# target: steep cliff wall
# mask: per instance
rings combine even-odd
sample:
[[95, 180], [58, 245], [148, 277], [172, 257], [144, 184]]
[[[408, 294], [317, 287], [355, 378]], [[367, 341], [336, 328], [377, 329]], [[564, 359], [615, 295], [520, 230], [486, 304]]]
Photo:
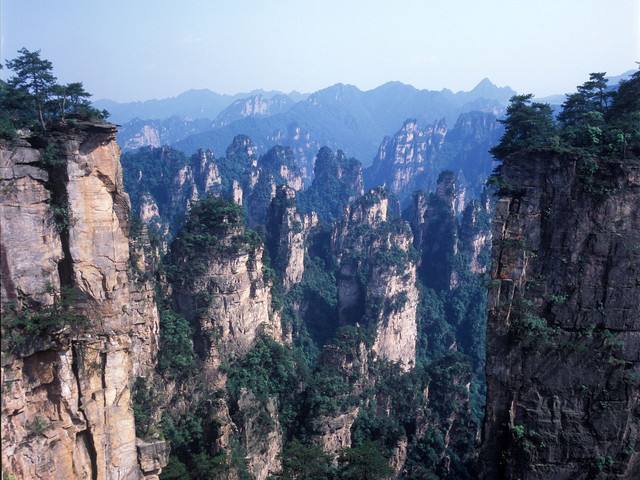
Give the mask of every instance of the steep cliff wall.
[[164, 464], [166, 446], [162, 443], [152, 446], [159, 454], [155, 461], [144, 460], [148, 447], [139, 459], [129, 388], [135, 374], [144, 375], [154, 366], [157, 349], [158, 316], [151, 287], [131, 274], [129, 242], [129, 200], [124, 190], [114, 127], [107, 124], [78, 123], [75, 127], [65, 127], [33, 141], [37, 148], [24, 142], [0, 146], [2, 174], [2, 292], [3, 336], [2, 457], [3, 469], [23, 479], [49, 478], [138, 479], [144, 476], [155, 478]]
[[266, 227], [267, 231], [267, 245], [273, 266], [281, 272], [283, 289], [286, 293], [296, 284], [301, 281], [304, 273], [305, 242], [310, 230], [317, 222], [317, 215], [313, 213], [304, 216], [298, 213], [295, 202], [296, 198], [295, 190], [285, 185], [281, 185], [276, 191], [276, 195], [270, 205]]
[[172, 245], [172, 260], [174, 269], [172, 273], [173, 295], [177, 310], [198, 328], [197, 346], [207, 365], [216, 369], [220, 360], [244, 355], [250, 348], [259, 333], [264, 332], [278, 339], [282, 336], [279, 321], [271, 312], [271, 281], [264, 276], [263, 259], [264, 248], [260, 239], [255, 232], [246, 230], [242, 222], [242, 212], [239, 207], [215, 198], [208, 198], [194, 206], [185, 227]]
[[425, 188], [432, 187], [437, 173], [437, 155], [444, 143], [447, 132], [446, 122], [442, 120], [424, 128], [420, 128], [415, 120], [407, 120], [399, 131], [392, 137], [385, 137], [379, 148], [372, 165], [367, 171], [367, 185], [374, 185], [385, 184], [391, 193], [404, 197], [418, 187]]
[[482, 462], [484, 479], [638, 478], [640, 474], [640, 385], [639, 381], [640, 365], [640, 249], [640, 168], [635, 160], [599, 159], [597, 184], [590, 175], [589, 160], [536, 153], [513, 155], [504, 160], [499, 178], [501, 186], [493, 226], [492, 280], [487, 331], [487, 401]]
[[485, 180], [491, 172], [494, 162], [488, 151], [499, 138], [503, 130], [495, 115], [487, 112], [474, 111], [460, 114], [453, 128], [448, 128], [444, 120], [422, 127], [414, 120], [407, 120], [399, 131], [392, 137], [385, 137], [371, 166], [365, 170], [366, 187], [385, 185], [389, 191], [398, 197], [404, 206], [410, 199], [411, 194], [419, 188], [427, 193], [434, 191], [437, 185], [438, 174], [443, 170], [451, 170], [459, 176], [458, 183], [467, 189], [470, 197], [478, 197], [483, 190]]
[[413, 238], [408, 224], [401, 220], [391, 218], [389, 200], [384, 189], [374, 189], [345, 209], [345, 219], [335, 227], [332, 236], [332, 246], [338, 258], [338, 308], [340, 320], [344, 325], [362, 322], [375, 330], [373, 350], [380, 358], [400, 363], [403, 369], [408, 370], [415, 364], [415, 354], [417, 331], [416, 313], [418, 298], [416, 283], [416, 260], [413, 249]]

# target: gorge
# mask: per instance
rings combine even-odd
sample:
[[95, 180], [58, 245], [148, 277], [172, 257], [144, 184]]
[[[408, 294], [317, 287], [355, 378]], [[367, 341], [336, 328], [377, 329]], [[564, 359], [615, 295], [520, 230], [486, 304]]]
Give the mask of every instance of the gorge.
[[[438, 479], [631, 479], [640, 476], [640, 129], [640, 73], [609, 91], [598, 73], [568, 98], [558, 117], [528, 95], [513, 96], [505, 112], [458, 111], [451, 130], [441, 118], [427, 122], [407, 119], [389, 130], [369, 167], [341, 150], [310, 142], [301, 156], [294, 145], [257, 145], [248, 134], [235, 134], [222, 154], [203, 143], [195, 152], [170, 146], [145, 146], [120, 154], [116, 128], [85, 102], [27, 124], [14, 105], [3, 104], [8, 121], [0, 139], [2, 282], [2, 470], [6, 479]], [[267, 104], [253, 99], [227, 110], [227, 128], [246, 107], [265, 115]], [[291, 110], [291, 98], [272, 100], [275, 117]], [[14, 87], [3, 82], [3, 100]], [[486, 103], [463, 95], [464, 102]], [[358, 95], [341, 87], [342, 96]]]

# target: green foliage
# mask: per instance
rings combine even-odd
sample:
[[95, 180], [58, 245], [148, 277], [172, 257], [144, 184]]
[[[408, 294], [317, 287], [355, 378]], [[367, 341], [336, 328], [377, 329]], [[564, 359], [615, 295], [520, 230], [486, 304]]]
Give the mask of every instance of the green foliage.
[[2, 478], [5, 480], [18, 480], [16, 476], [16, 475], [13, 474], [8, 472], [8, 471], [3, 468], [2, 471]]
[[45, 432], [50, 426], [49, 421], [40, 415], [36, 415], [35, 418], [28, 423], [26, 427], [28, 432], [32, 435], [39, 435]]
[[2, 135], [6, 138], [15, 135], [15, 128], [38, 128], [45, 132], [50, 124], [55, 121], [64, 120], [66, 116], [71, 114], [82, 119], [101, 120], [106, 117], [107, 113], [99, 111], [91, 107], [88, 99], [91, 95], [85, 91], [81, 83], [77, 82], [64, 85], [56, 84], [57, 80], [53, 73], [53, 66], [51, 62], [40, 57], [40, 51], [31, 51], [23, 48], [18, 51], [18, 56], [14, 59], [7, 61], [5, 66], [15, 74], [6, 83], [2, 82], [0, 90], [0, 109], [3, 113], [0, 119]]
[[562, 305], [566, 303], [568, 299], [568, 295], [566, 294], [552, 294], [549, 296], [549, 300], [552, 304], [557, 305]]
[[328, 147], [322, 147], [317, 154], [312, 185], [297, 196], [297, 203], [300, 211], [307, 213], [313, 211], [317, 212], [319, 220], [328, 224], [341, 218], [344, 208], [350, 200], [359, 195], [357, 190], [359, 181], [358, 179], [361, 174], [361, 164], [356, 158], [348, 158], [339, 150], [335, 155]]
[[269, 398], [277, 398], [281, 425], [287, 430], [295, 419], [298, 401], [297, 394], [300, 385], [307, 375], [304, 370], [304, 364], [293, 350], [278, 343], [266, 335], [261, 335], [252, 348], [243, 358], [224, 367], [228, 377], [227, 382], [227, 389], [232, 399], [238, 400], [243, 389], [249, 390], [261, 401], [265, 401]]
[[[309, 417], [316, 418], [320, 416], [332, 415], [357, 404], [359, 398], [353, 394], [352, 385], [361, 380], [359, 373], [361, 365], [358, 354], [360, 344], [367, 341], [364, 329], [353, 326], [346, 326], [338, 329], [332, 343], [325, 345], [324, 349], [309, 380], [305, 394], [305, 410], [309, 412]], [[345, 370], [335, 361], [341, 358], [348, 358], [354, 363], [352, 368]]]
[[58, 205], [52, 204], [50, 210], [52, 214], [52, 218], [57, 232], [62, 233], [68, 232], [73, 223], [73, 221], [68, 205]]
[[168, 273], [174, 281], [183, 282], [204, 272], [207, 268], [212, 255], [229, 255], [244, 251], [253, 254], [263, 241], [256, 232], [244, 227], [244, 216], [241, 208], [234, 203], [214, 196], [207, 196], [195, 203], [192, 207], [184, 226], [172, 243], [172, 250], [167, 266]]
[[289, 480], [325, 480], [335, 478], [335, 470], [332, 464], [331, 456], [325, 453], [321, 447], [317, 445], [306, 445], [295, 439], [286, 445], [281, 455], [282, 463], [282, 472], [274, 477]]
[[[149, 147], [143, 147], [134, 151], [124, 152], [121, 159], [125, 189], [131, 198], [133, 212], [139, 211], [143, 195], [147, 193], [151, 195], [157, 204], [160, 215], [166, 218], [173, 218], [171, 210], [171, 199], [172, 183], [176, 176], [179, 169], [187, 165], [189, 160], [184, 153], [168, 147], [157, 148]], [[169, 223], [178, 223], [177, 218]]]
[[523, 298], [518, 301], [514, 306], [514, 313], [510, 329], [512, 335], [526, 346], [532, 347], [548, 345], [553, 342], [558, 333], [558, 329], [550, 325], [547, 320], [539, 315], [536, 311], [531, 301]]
[[161, 404], [162, 400], [153, 386], [148, 384], [147, 380], [141, 377], [137, 377], [132, 387], [132, 406], [134, 414], [136, 431], [136, 436], [142, 438], [155, 438], [159, 437], [161, 432], [157, 430], [154, 420], [154, 416]]
[[393, 473], [388, 464], [388, 457], [376, 443], [369, 441], [365, 441], [361, 446], [343, 450], [339, 458], [339, 475], [341, 480], [380, 480], [386, 478]]
[[36, 339], [47, 339], [52, 335], [66, 328], [76, 329], [85, 325], [87, 321], [86, 317], [75, 312], [73, 308], [74, 291], [66, 290], [56, 296], [52, 305], [27, 305], [20, 307], [9, 305], [2, 316], [2, 351], [11, 351], [15, 353], [19, 353], [29, 348]]
[[524, 438], [525, 436], [525, 429], [524, 425], [516, 424], [511, 429], [511, 431], [513, 435], [516, 440], [520, 440]]
[[498, 158], [504, 158], [512, 153], [528, 149], [538, 149], [550, 147], [556, 132], [551, 109], [549, 105], [536, 102], [532, 102], [533, 94], [517, 95], [511, 98], [511, 102], [507, 110], [507, 118], [501, 121], [505, 126], [505, 132], [499, 143], [490, 152]]
[[[479, 427], [477, 421], [468, 409], [466, 384], [471, 378], [471, 367], [468, 357], [458, 353], [451, 353], [429, 364], [424, 374], [428, 380], [429, 392], [428, 411], [430, 427], [409, 451], [405, 468], [407, 473], [403, 478], [412, 479], [438, 479], [442, 478], [461, 479], [475, 479], [472, 469], [475, 445], [475, 433]], [[450, 439], [447, 446], [444, 440], [447, 434]], [[448, 456], [448, 463], [443, 461]]]
[[160, 480], [190, 480], [191, 477], [187, 469], [186, 465], [182, 462], [174, 455], [170, 455], [169, 461], [167, 465], [162, 469], [162, 473], [160, 475]]
[[222, 472], [226, 470], [226, 457], [223, 453], [213, 456], [204, 452], [195, 454], [192, 460], [192, 468], [190, 472], [191, 478], [194, 480], [211, 480], [219, 477]]
[[[640, 69], [628, 80], [621, 82], [617, 90], [610, 90], [604, 73], [592, 73], [588, 81], [577, 87], [577, 92], [567, 96], [558, 117], [558, 125], [553, 122], [549, 105], [532, 102], [532, 95], [513, 96], [507, 111], [507, 117], [502, 121], [505, 125], [505, 132], [499, 144], [490, 151], [494, 156], [503, 160], [512, 155], [534, 151], [548, 153], [578, 160], [579, 178], [587, 192], [597, 197], [606, 197], [616, 190], [615, 175], [616, 161], [640, 158]], [[500, 171], [492, 177], [494, 182], [500, 182]]]
[[170, 378], [184, 378], [194, 373], [197, 365], [192, 340], [193, 332], [191, 327], [187, 320], [183, 317], [170, 309], [165, 308], [160, 311], [160, 344], [158, 358], [158, 370], [164, 376]]
[[607, 455], [601, 455], [596, 457], [594, 464], [595, 464], [595, 468], [598, 472], [602, 472], [606, 470], [608, 468], [614, 465], [614, 460], [611, 456]]

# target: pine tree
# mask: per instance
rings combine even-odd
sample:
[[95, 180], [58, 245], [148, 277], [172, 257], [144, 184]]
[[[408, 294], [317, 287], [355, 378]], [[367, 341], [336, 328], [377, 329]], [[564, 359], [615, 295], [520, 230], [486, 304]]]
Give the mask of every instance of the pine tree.
[[19, 55], [18, 57], [6, 63], [7, 67], [16, 74], [8, 80], [8, 86], [12, 90], [12, 95], [22, 96], [24, 100], [29, 102], [31, 107], [37, 116], [39, 124], [43, 130], [46, 130], [49, 104], [50, 99], [56, 88], [56, 78], [52, 72], [53, 68], [51, 62], [40, 57], [40, 51], [30, 51], [25, 48], [18, 50]]
[[490, 151], [496, 158], [504, 158], [510, 154], [526, 148], [542, 148], [550, 146], [554, 143], [557, 132], [553, 119], [551, 107], [547, 104], [532, 102], [533, 94], [513, 96], [507, 109], [507, 117], [499, 121], [505, 125], [505, 132], [499, 143]]

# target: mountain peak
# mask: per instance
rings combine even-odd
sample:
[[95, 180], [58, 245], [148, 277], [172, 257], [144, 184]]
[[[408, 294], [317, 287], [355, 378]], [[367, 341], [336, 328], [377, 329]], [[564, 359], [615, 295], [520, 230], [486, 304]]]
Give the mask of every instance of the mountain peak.
[[489, 89], [495, 89], [499, 88], [487, 77], [485, 77], [471, 90], [475, 92], [478, 91], [485, 91]]

